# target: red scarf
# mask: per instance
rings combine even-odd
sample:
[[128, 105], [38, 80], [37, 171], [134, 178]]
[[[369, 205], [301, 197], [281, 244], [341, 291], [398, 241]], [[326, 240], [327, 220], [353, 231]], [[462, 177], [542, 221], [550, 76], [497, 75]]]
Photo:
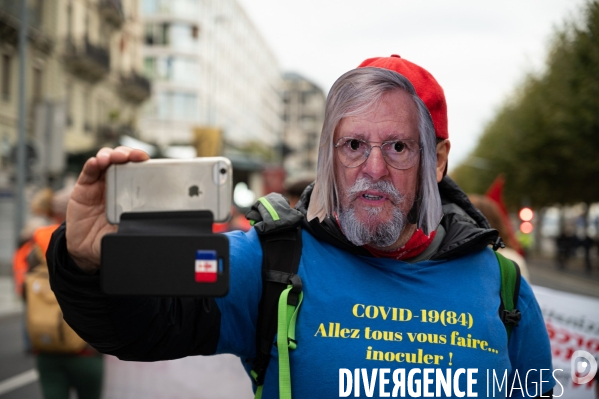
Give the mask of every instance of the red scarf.
[[436, 231], [431, 232], [431, 234], [427, 237], [419, 227], [414, 233], [410, 239], [401, 247], [392, 251], [384, 251], [373, 248], [369, 246], [364, 246], [372, 255], [378, 258], [393, 258], [398, 260], [409, 259], [420, 255], [430, 244], [433, 240], [436, 234]]
[[[428, 236], [424, 234], [421, 228], [418, 228], [413, 234], [409, 240], [401, 247], [392, 251], [384, 251], [373, 248], [367, 245], [363, 246], [375, 257], [380, 258], [391, 258], [399, 260], [408, 259], [418, 256], [428, 247], [433, 240], [436, 234], [436, 230], [434, 231]], [[338, 215], [335, 212], [334, 218], [340, 230], [342, 231], [340, 223], [338, 219]]]

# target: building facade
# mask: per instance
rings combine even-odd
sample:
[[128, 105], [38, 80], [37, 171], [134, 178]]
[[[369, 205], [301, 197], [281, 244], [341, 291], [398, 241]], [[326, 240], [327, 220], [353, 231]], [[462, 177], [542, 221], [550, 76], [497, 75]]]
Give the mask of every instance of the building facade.
[[[139, 0], [29, 0], [27, 72], [27, 140], [36, 174], [56, 176], [64, 172], [66, 155], [91, 153], [106, 144], [114, 145], [118, 136], [124, 134], [135, 135], [141, 103], [150, 97], [150, 81], [142, 77], [142, 65], [141, 46], [143, 38], [139, 10]], [[20, 1], [0, 0], [0, 89], [2, 93], [0, 100], [0, 141], [2, 148], [4, 170], [9, 169], [14, 160], [12, 154], [17, 137], [18, 115], [18, 80], [19, 66], [17, 40], [20, 23]]]
[[284, 166], [289, 179], [315, 178], [316, 174], [319, 140], [324, 120], [325, 105], [326, 99], [324, 93], [317, 85], [298, 74], [289, 72], [283, 75], [283, 98], [284, 108], [283, 112], [284, 134], [283, 134], [286, 151]]
[[144, 32], [145, 36], [144, 57], [145, 74], [153, 80], [152, 98], [146, 106], [141, 125], [144, 139], [162, 146], [173, 144], [191, 144], [195, 141], [194, 129], [201, 128], [213, 129], [222, 132], [222, 153], [233, 157], [237, 149], [251, 147], [252, 143], [272, 150], [281, 140], [281, 127], [280, 72], [276, 58], [236, 0], [143, 0]]

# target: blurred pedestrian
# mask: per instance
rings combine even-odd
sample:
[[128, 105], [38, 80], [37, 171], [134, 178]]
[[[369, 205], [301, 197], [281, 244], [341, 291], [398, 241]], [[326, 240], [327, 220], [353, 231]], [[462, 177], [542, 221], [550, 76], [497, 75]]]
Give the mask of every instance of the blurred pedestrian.
[[[39, 293], [45, 278], [47, 284], [47, 268], [45, 256], [53, 231], [65, 220], [68, 201], [73, 187], [68, 187], [53, 193], [50, 198], [47, 216], [54, 224], [37, 228], [29, 241], [31, 249], [27, 257], [29, 275], [25, 279], [25, 291], [28, 331], [36, 359], [36, 365], [43, 394], [45, 399], [68, 399], [71, 388], [75, 389], [78, 399], [100, 399], [103, 377], [103, 359], [102, 355], [75, 335], [75, 349], [63, 352], [62, 348], [43, 349], [38, 343], [41, 336], [41, 341], [49, 341], [48, 337], [53, 335], [46, 330], [47, 324], [43, 325], [44, 331], [38, 334], [36, 320], [45, 319], [49, 316], [45, 314], [35, 314], [41, 312], [48, 312], [47, 307], [34, 307], [34, 295], [44, 295], [44, 305], [52, 301], [57, 301], [47, 285], [47, 292]], [[75, 334], [63, 320], [52, 320], [62, 340], [66, 341], [66, 337]]]
[[285, 190], [284, 195], [289, 202], [291, 207], [294, 208], [299, 200], [306, 187], [312, 183], [315, 179], [302, 179], [289, 183], [285, 184]]
[[[51, 188], [45, 188], [35, 193], [30, 203], [31, 216], [26, 222], [19, 235], [19, 240], [17, 249], [13, 255], [12, 261], [14, 285], [15, 292], [20, 298], [24, 300], [23, 294], [23, 287], [26, 275], [30, 268], [28, 258], [33, 249], [33, 235], [36, 230], [51, 223], [52, 205], [52, 198], [53, 194]], [[26, 309], [23, 313], [23, 338], [25, 353], [31, 353], [31, 346], [25, 325]]]
[[583, 247], [584, 251], [585, 266], [585, 270], [587, 274], [591, 274], [592, 272], [591, 251], [594, 246], [595, 246], [595, 241], [587, 234], [580, 241], [580, 245]]
[[36, 192], [31, 201], [30, 208], [32, 216], [26, 222], [19, 235], [18, 247], [13, 256], [13, 271], [14, 285], [17, 295], [22, 296], [22, 287], [25, 275], [28, 270], [27, 257], [31, 251], [31, 241], [34, 231], [38, 228], [47, 225], [51, 223], [52, 205], [52, 191], [49, 187]]
[[521, 273], [523, 277], [530, 281], [526, 260], [517, 251], [518, 246], [514, 241], [513, 234], [510, 233], [506, 224], [501, 216], [501, 211], [495, 202], [484, 196], [473, 194], [469, 194], [468, 197], [474, 206], [480, 210], [488, 221], [491, 227], [497, 230], [505, 245], [505, 248], [498, 249], [498, 251], [507, 258], [517, 263], [520, 268]]
[[559, 269], [566, 269], [569, 260], [572, 256], [577, 245], [577, 239], [569, 227], [564, 227], [557, 238], [556, 236], [556, 257], [557, 265]]

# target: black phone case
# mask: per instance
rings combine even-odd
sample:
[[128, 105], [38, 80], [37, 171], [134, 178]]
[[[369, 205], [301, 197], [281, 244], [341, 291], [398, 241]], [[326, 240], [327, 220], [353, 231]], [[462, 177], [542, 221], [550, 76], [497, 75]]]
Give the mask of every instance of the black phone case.
[[[142, 296], [195, 296], [214, 297], [225, 296], [229, 289], [229, 240], [224, 234], [212, 234], [212, 213], [208, 211], [183, 211], [179, 212], [160, 212], [128, 213], [122, 214], [118, 233], [108, 234], [102, 239], [101, 265], [101, 279], [103, 291], [109, 295]], [[200, 253], [214, 254], [217, 267], [216, 277], [214, 282], [197, 281], [196, 261], [198, 257], [198, 251], [209, 251]]]

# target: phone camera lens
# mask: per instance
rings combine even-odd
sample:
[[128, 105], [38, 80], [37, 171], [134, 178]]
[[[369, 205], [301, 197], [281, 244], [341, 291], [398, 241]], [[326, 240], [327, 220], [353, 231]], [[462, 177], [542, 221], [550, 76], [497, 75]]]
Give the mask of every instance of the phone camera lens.
[[226, 175], [227, 171], [225, 168], [221, 168], [220, 171], [220, 173], [224, 175], [225, 173]]

